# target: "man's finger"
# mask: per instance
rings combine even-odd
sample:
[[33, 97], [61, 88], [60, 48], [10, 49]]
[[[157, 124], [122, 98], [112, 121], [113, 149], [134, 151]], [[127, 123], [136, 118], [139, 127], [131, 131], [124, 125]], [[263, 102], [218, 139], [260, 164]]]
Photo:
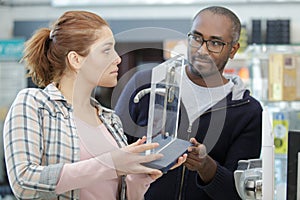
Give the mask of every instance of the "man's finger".
[[199, 147], [191, 146], [189, 147], [188, 148], [188, 152], [191, 153], [198, 154], [200, 151]]
[[200, 144], [195, 138], [191, 138], [190, 141], [193, 145], [193, 146], [197, 146], [196, 147]]

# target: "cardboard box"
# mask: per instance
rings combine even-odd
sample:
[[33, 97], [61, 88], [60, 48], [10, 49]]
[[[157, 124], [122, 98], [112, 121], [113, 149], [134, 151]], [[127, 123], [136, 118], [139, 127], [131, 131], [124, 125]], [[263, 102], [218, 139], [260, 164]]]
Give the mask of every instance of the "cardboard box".
[[300, 91], [297, 92], [297, 84], [298, 86], [298, 91], [300, 86], [297, 83], [297, 73], [299, 73], [300, 63], [296, 63], [300, 61], [298, 54], [290, 54], [274, 53], [269, 55], [269, 64], [268, 93], [268, 97], [270, 101], [290, 101], [297, 100], [297, 93], [300, 98]]

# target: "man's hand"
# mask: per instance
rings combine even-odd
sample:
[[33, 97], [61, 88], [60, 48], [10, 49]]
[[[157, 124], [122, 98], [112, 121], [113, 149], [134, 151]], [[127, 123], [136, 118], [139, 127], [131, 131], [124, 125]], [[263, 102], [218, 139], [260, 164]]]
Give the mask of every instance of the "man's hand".
[[188, 147], [188, 156], [185, 165], [189, 170], [193, 171], [197, 171], [201, 169], [205, 161], [207, 153], [206, 154], [206, 149], [205, 145], [198, 143], [196, 139], [195, 138], [191, 138], [190, 142], [193, 144], [192, 146]]
[[193, 171], [197, 171], [202, 180], [207, 183], [208, 182], [212, 180], [216, 172], [217, 166], [215, 161], [209, 156], [207, 154], [205, 145], [198, 142], [195, 138], [191, 138], [190, 142], [194, 145], [189, 147], [188, 148], [188, 156], [185, 163], [184, 164], [189, 170]]

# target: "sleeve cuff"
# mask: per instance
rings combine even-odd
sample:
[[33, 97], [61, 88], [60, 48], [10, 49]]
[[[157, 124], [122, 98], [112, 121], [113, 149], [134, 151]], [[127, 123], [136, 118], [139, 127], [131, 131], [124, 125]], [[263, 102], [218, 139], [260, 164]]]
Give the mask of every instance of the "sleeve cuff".
[[217, 162], [217, 168], [216, 173], [214, 177], [211, 182], [207, 183], [204, 183], [198, 174], [197, 172], [196, 179], [197, 186], [201, 188], [201, 189], [205, 189], [214, 188], [220, 186], [220, 183], [221, 185], [223, 181], [224, 183], [224, 173], [222, 168]]
[[213, 199], [240, 199], [236, 190], [234, 182], [233, 173], [224, 167], [220, 165], [217, 162], [217, 170], [215, 175], [211, 182], [205, 184], [197, 173], [196, 177], [196, 181], [197, 187], [198, 187], [204, 191], [209, 196]]

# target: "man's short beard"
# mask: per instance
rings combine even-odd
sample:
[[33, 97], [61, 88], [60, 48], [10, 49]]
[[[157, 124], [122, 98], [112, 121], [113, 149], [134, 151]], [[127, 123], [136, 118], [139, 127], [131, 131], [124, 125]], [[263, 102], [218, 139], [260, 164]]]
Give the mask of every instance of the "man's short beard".
[[222, 75], [224, 69], [227, 63], [227, 60], [223, 65], [223, 66], [220, 70], [217, 66], [213, 66], [217, 69], [214, 71], [207, 72], [205, 73], [206, 72], [203, 73], [199, 72], [190, 62], [188, 66], [190, 70], [190, 71], [193, 75], [203, 79], [212, 75], [218, 72], [219, 73]]
[[188, 66], [190, 70], [190, 71], [193, 75], [198, 77], [203, 78], [202, 74], [198, 71], [197, 71], [195, 67], [193, 67], [193, 66], [190, 62]]

